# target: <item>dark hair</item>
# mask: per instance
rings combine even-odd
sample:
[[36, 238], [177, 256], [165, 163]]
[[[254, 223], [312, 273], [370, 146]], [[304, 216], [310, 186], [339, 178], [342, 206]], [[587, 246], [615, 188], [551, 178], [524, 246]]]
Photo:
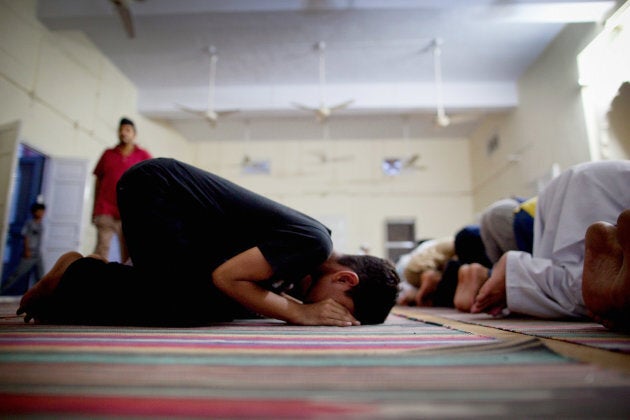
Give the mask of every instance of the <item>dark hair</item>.
[[135, 126], [132, 120], [129, 119], [125, 117], [122, 117], [119, 123], [119, 128], [124, 125], [129, 125], [133, 127], [134, 131], [136, 130]]
[[359, 276], [359, 283], [350, 291], [355, 307], [354, 317], [363, 324], [379, 324], [384, 322], [396, 301], [400, 279], [392, 262], [381, 258], [367, 255], [343, 255], [336, 262], [351, 269]]
[[39, 210], [45, 210], [46, 208], [45, 204], [36, 202], [31, 205], [30, 210], [32, 214]]

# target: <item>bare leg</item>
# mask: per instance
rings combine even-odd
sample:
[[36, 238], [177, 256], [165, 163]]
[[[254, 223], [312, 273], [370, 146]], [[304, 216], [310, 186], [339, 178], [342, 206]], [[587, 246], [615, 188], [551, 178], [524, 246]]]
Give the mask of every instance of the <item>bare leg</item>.
[[45, 305], [46, 301], [54, 291], [58, 285], [61, 278], [69, 266], [74, 262], [83, 257], [80, 253], [72, 251], [62, 255], [57, 261], [51, 270], [45, 275], [30, 289], [26, 293], [22, 298], [17, 313], [19, 315], [26, 312], [25, 322], [29, 322], [32, 318], [37, 321], [41, 308]]
[[630, 270], [628, 266], [630, 259], [630, 210], [626, 210], [619, 215], [616, 226], [601, 222], [591, 225], [586, 233], [585, 256], [583, 274], [582, 292], [585, 304], [595, 320], [612, 329], [630, 330]]
[[453, 301], [455, 308], [463, 312], [469, 312], [472, 308], [475, 297], [488, 278], [488, 269], [480, 264], [476, 263], [462, 265], [458, 272], [458, 282]]
[[116, 223], [112, 216], [106, 215], [99, 215], [95, 217], [93, 222], [97, 230], [97, 241], [95, 247], [94, 254], [100, 255], [104, 258], [109, 258], [111, 242], [116, 231]]
[[504, 254], [494, 266], [490, 278], [482, 285], [474, 299], [471, 309], [472, 313], [486, 312], [495, 315], [500, 314], [503, 308], [507, 307], [506, 292], [506, 272], [507, 254]]

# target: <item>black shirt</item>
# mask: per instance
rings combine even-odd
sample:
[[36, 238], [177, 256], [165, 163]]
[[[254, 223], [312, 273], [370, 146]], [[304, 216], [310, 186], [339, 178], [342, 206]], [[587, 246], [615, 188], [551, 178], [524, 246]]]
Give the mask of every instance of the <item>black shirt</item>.
[[[185, 265], [190, 272], [208, 281], [212, 272], [225, 261], [252, 247], [258, 247], [273, 269], [274, 275], [267, 287], [279, 280], [290, 283], [298, 282], [327, 259], [332, 251], [332, 243], [329, 229], [313, 218], [237, 185], [219, 176], [173, 159], [162, 159], [146, 160], [131, 168], [119, 182], [119, 203], [130, 254], [135, 265], [164, 266], [162, 258], [182, 258], [176, 263]], [[147, 249], [154, 255], [146, 258]]]
[[67, 269], [49, 302], [44, 318], [52, 322], [88, 324], [186, 326], [226, 320], [249, 315], [240, 304], [231, 299], [213, 285], [211, 275], [219, 265], [247, 249], [258, 247], [273, 269], [273, 277], [260, 285], [274, 291], [285, 290], [315, 270], [333, 252], [330, 232], [325, 226], [308, 216], [250, 191], [218, 176], [172, 159], [153, 159], [139, 163], [126, 172], [118, 183], [118, 201], [125, 239], [134, 265], [130, 266], [88, 258], [79, 259]]

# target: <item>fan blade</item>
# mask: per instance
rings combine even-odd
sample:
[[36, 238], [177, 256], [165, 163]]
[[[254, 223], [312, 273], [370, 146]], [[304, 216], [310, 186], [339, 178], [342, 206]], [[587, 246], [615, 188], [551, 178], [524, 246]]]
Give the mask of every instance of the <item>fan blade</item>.
[[291, 105], [298, 109], [310, 112], [317, 112], [318, 110], [317, 108], [311, 107], [297, 103], [292, 102]]
[[314, 113], [316, 118], [318, 122], [322, 123], [326, 121], [330, 114], [330, 110], [322, 105], [320, 108], [311, 107], [297, 103], [291, 103], [296, 108], [307, 112]]
[[135, 34], [131, 12], [125, 0], [111, 0], [112, 4], [116, 7], [118, 13], [124, 28], [129, 38], [134, 38]]
[[240, 112], [240, 109], [230, 109], [232, 110], [228, 110], [216, 111], [217, 116], [220, 117], [225, 117]]
[[348, 107], [353, 103], [354, 103], [354, 100], [349, 100], [344, 102], [343, 102], [334, 106], [330, 107], [330, 111], [335, 111], [347, 108]]
[[217, 122], [217, 118], [216, 114], [211, 112], [193, 109], [177, 104], [178, 108], [185, 112], [203, 119], [208, 122], [211, 127], [216, 127]]
[[202, 118], [208, 118], [208, 115], [206, 111], [193, 109], [182, 105], [176, 104], [177, 107], [181, 110], [190, 114], [195, 115]]
[[226, 117], [230, 115], [236, 113], [241, 111], [236, 109], [232, 110], [225, 110], [216, 112], [214, 111], [206, 111], [194, 109], [181, 105], [177, 104], [175, 105], [181, 110], [192, 115], [202, 118], [208, 122], [214, 127], [215, 127], [218, 122], [218, 117]]
[[408, 167], [409, 166], [413, 166], [413, 165], [419, 158], [420, 157], [419, 154], [415, 154], [411, 156], [404, 162], [404, 166]]

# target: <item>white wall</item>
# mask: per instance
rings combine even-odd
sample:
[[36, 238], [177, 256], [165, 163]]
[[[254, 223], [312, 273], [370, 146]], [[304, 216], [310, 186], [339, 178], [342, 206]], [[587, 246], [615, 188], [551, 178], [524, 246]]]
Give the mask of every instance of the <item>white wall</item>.
[[[157, 156], [171, 156], [186, 160], [192, 160], [192, 146], [175, 131], [138, 115], [136, 111], [137, 91], [131, 82], [80, 32], [50, 32], [36, 18], [36, 0], [1, 0], [0, 5], [0, 124], [20, 119], [22, 123], [21, 141], [51, 157], [74, 157], [88, 159], [92, 167], [103, 150], [116, 144], [116, 131], [119, 118], [124, 115], [133, 119], [138, 129], [138, 142]], [[95, 233], [89, 222], [93, 195], [89, 190], [86, 194], [84, 235], [81, 248], [85, 252], [92, 252]]]
[[[470, 140], [461, 138], [440, 139], [417, 135], [412, 138], [309, 140], [299, 139], [242, 141], [222, 139], [189, 143], [172, 129], [136, 114], [137, 90], [82, 34], [74, 32], [51, 33], [36, 20], [34, 0], [0, 0], [0, 124], [17, 119], [22, 121], [24, 142], [51, 156], [83, 157], [94, 163], [102, 151], [116, 143], [116, 124], [121, 115], [127, 115], [137, 123], [139, 143], [157, 156], [171, 156], [215, 172], [256, 191], [317, 217], [321, 217], [343, 227], [345, 252], [355, 252], [365, 243], [376, 255], [384, 255], [384, 225], [387, 218], [412, 218], [417, 221], [417, 238], [452, 235], [464, 225], [473, 222], [475, 214], [496, 199], [515, 194], [526, 196], [535, 194], [537, 180], [547, 175], [555, 161], [563, 168], [590, 159], [589, 149], [577, 72], [576, 57], [599, 29], [593, 24], [570, 24], [519, 80], [519, 108], [507, 115], [489, 118]], [[414, 153], [422, 155], [418, 163], [427, 167], [422, 171], [412, 171], [389, 179], [379, 169], [383, 157], [408, 156]], [[239, 165], [245, 154], [256, 159], [270, 159], [273, 173], [268, 176], [242, 176]], [[321, 165], [311, 152], [325, 152], [332, 156], [353, 156], [352, 160]], [[82, 248], [85, 253], [91, 251], [94, 241], [94, 229], [86, 223]], [[498, 149], [491, 155], [486, 154], [486, 141], [495, 134], [500, 138]], [[90, 190], [86, 195], [86, 217], [92, 207]]]
[[[376, 255], [384, 255], [384, 225], [387, 218], [408, 217], [416, 219], [418, 237], [450, 235], [470, 220], [471, 211], [469, 150], [467, 139], [412, 139], [352, 140], [322, 145], [322, 141], [287, 140], [280, 142], [261, 140], [253, 142], [221, 141], [189, 143], [168, 127], [142, 117], [136, 113], [137, 90], [81, 32], [49, 32], [35, 17], [36, 1], [1, 0], [0, 7], [0, 123], [17, 119], [22, 121], [22, 137], [24, 142], [48, 155], [87, 158], [93, 166], [103, 149], [116, 143], [116, 124], [122, 114], [134, 119], [138, 128], [138, 142], [157, 156], [172, 156], [221, 174], [237, 182], [317, 217], [333, 221], [343, 228], [345, 251], [356, 252], [361, 244], [367, 244]], [[422, 155], [420, 163], [427, 165], [427, 170], [406, 173], [396, 178], [386, 178], [380, 171], [381, 158], [387, 156], [406, 156], [416, 152]], [[273, 173], [270, 177], [239, 176], [239, 163], [245, 153], [253, 157], [272, 158]], [[94, 228], [88, 224], [92, 192], [88, 190], [82, 248], [83, 252], [91, 252], [94, 242]], [[318, 164], [316, 158], [310, 161], [312, 151], [355, 156], [353, 161], [324, 165]]]
[[[475, 134], [471, 140], [471, 154], [473, 181], [474, 208], [477, 213], [497, 199], [512, 195], [531, 196], [536, 194], [537, 180], [548, 176], [553, 163], [558, 163], [561, 169], [582, 162], [591, 160], [584, 110], [578, 78], [577, 56], [593, 38], [599, 29], [596, 24], [569, 24], [519, 80], [519, 107], [506, 116], [489, 119]], [[487, 142], [494, 134], [499, 136], [499, 148], [489, 156], [486, 151]]]
[[[356, 140], [244, 141], [215, 141], [197, 144], [197, 164], [255, 191], [314, 216], [327, 220], [344, 221], [344, 252], [357, 253], [361, 244], [366, 244], [374, 255], [384, 255], [385, 221], [390, 218], [411, 218], [416, 220], [417, 238], [452, 235], [471, 219], [472, 209], [468, 139], [409, 139]], [[409, 156], [416, 153], [421, 155], [417, 163], [424, 166], [425, 170], [410, 170], [396, 177], [386, 177], [381, 170], [382, 157]], [[271, 175], [241, 175], [239, 164], [246, 154], [253, 159], [270, 159], [272, 171]], [[345, 159], [335, 163], [321, 163], [315, 155], [320, 152]]]

